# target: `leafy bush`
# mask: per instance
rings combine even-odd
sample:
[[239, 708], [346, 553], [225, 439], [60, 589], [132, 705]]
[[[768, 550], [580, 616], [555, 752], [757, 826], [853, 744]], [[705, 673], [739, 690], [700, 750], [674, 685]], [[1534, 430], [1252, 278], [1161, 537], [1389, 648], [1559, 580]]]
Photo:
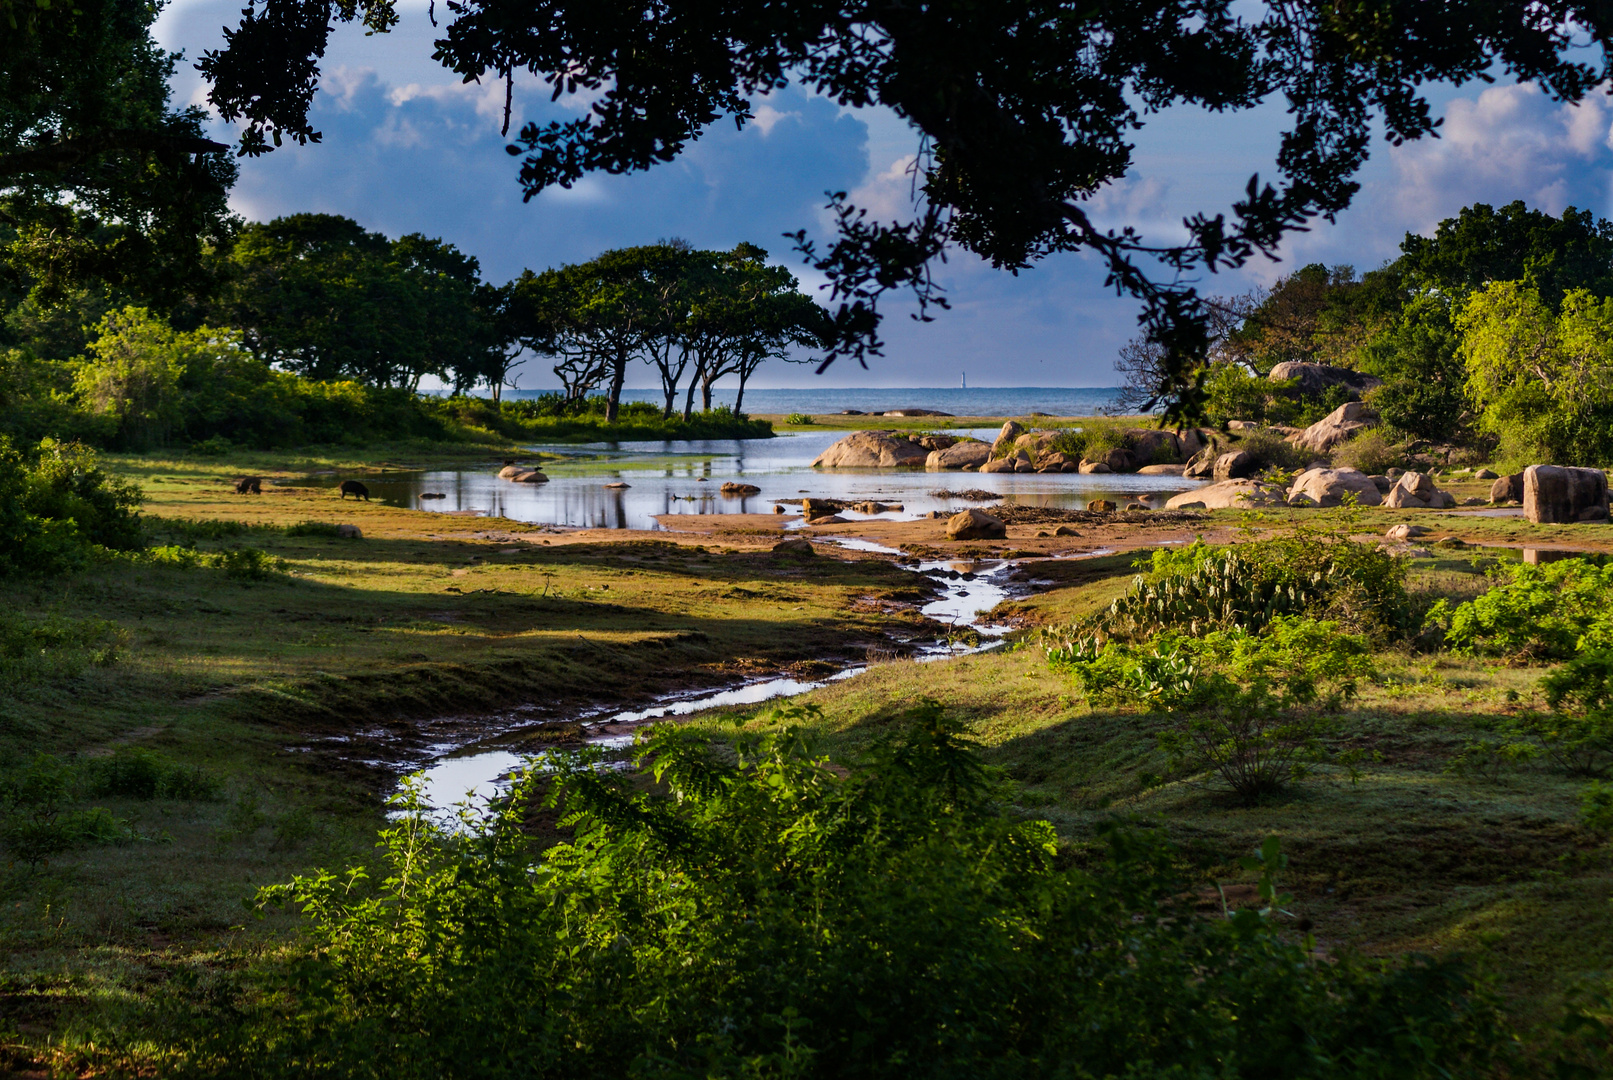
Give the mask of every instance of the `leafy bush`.
[[1306, 774], [1309, 765], [1327, 758], [1321, 740], [1328, 726], [1324, 717], [1356, 693], [1356, 681], [1371, 671], [1370, 649], [1364, 637], [1341, 633], [1336, 623], [1277, 615], [1256, 635], [1238, 628], [1189, 638], [1169, 631], [1140, 647], [1088, 637], [1068, 646], [1048, 650], [1050, 663], [1071, 673], [1091, 701], [1135, 705], [1171, 713], [1171, 727], [1159, 737], [1176, 773], [1192, 774], [1212, 769], [1241, 800], [1250, 802], [1283, 789]]
[[1538, 757], [1539, 748], [1534, 742], [1483, 738], [1468, 742], [1446, 766], [1446, 772], [1461, 775], [1475, 775], [1493, 782], [1499, 780], [1503, 771]]
[[1545, 752], [1558, 765], [1573, 775], [1602, 776], [1613, 766], [1613, 649], [1592, 647], [1582, 650], [1564, 665], [1541, 680], [1541, 687], [1551, 712], [1546, 715], [1528, 714], [1517, 721], [1539, 740]]
[[137, 509], [143, 497], [138, 489], [101, 471], [87, 447], [46, 439], [28, 450], [17, 449], [7, 437], [0, 435], [0, 577], [9, 574], [51, 575], [80, 567], [97, 547], [119, 550], [137, 550], [145, 541]]
[[1588, 635], [1613, 647], [1613, 580], [1613, 566], [1580, 557], [1541, 565], [1520, 564], [1509, 571], [1497, 571], [1503, 580], [1478, 597], [1452, 608], [1445, 600], [1438, 603], [1428, 613], [1428, 625], [1442, 631], [1447, 646], [1459, 652], [1508, 658], [1514, 661], [1564, 660], [1572, 657], [1582, 638]]
[[[1174, 853], [1154, 836], [1109, 830], [1109, 850], [1090, 871], [1061, 866], [1051, 825], [1006, 812], [971, 740], [933, 704], [917, 710], [911, 728], [882, 742], [847, 772], [807, 753], [797, 731], [716, 748], [671, 725], [654, 730], [639, 751], [657, 783], [597, 767], [592, 756], [555, 756], [517, 782], [511, 796], [455, 834], [436, 826], [411, 784], [383, 836], [385, 873], [373, 886], [364, 867], [309, 876], [261, 893], [263, 903], [294, 905], [306, 915], [311, 944], [274, 993], [205, 1013], [197, 1056], [217, 1075], [367, 1077], [921, 1077], [1157, 1076], [1428, 1077], [1482, 1073], [1503, 1042], [1495, 1012], [1448, 962], [1418, 960], [1392, 965], [1342, 955], [1319, 961], [1307, 945], [1276, 932], [1274, 903], [1214, 920], [1193, 916]], [[524, 828], [538, 805], [555, 806], [573, 839], [544, 850]]]
[[1392, 443], [1378, 429], [1371, 429], [1358, 435], [1332, 451], [1332, 460], [1335, 465], [1350, 467], [1371, 475], [1381, 475], [1391, 468], [1405, 466], [1407, 462], [1404, 448]]
[[806, 426], [815, 425], [815, 419], [811, 414], [797, 413], [792, 413], [785, 418], [785, 422], [790, 425], [799, 426]]
[[1127, 594], [1097, 613], [1056, 634], [1071, 638], [1088, 634], [1141, 641], [1163, 631], [1181, 629], [1192, 635], [1235, 628], [1257, 633], [1278, 615], [1301, 615], [1336, 621], [1351, 631], [1389, 638], [1405, 636], [1415, 625], [1412, 601], [1405, 588], [1406, 563], [1373, 544], [1361, 543], [1311, 525], [1302, 525], [1288, 535], [1227, 546], [1211, 546], [1198, 541], [1188, 547], [1155, 551]]
[[1613, 785], [1591, 782], [1581, 794], [1580, 820], [1588, 828], [1601, 833], [1608, 834], [1613, 833]]

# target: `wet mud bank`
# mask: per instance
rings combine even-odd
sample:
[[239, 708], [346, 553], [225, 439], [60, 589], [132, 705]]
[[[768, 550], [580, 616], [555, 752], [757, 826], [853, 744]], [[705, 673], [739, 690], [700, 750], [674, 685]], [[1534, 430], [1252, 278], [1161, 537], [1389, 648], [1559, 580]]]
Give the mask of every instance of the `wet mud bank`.
[[530, 757], [548, 750], [593, 745], [603, 748], [608, 758], [626, 759], [638, 730], [660, 721], [726, 707], [754, 705], [794, 697], [862, 673], [872, 661], [901, 658], [936, 662], [998, 646], [1011, 627], [986, 621], [990, 612], [1007, 600], [1030, 595], [1036, 585], [1018, 571], [1020, 559], [917, 559], [899, 550], [855, 537], [835, 537], [824, 542], [861, 557], [889, 559], [913, 574], [922, 631], [905, 640], [893, 639], [887, 649], [867, 649], [862, 657], [840, 656], [793, 666], [785, 671], [736, 679], [728, 684], [672, 691], [626, 709], [618, 705], [566, 710], [532, 704], [499, 713], [423, 722], [407, 742], [382, 737], [369, 745], [387, 754], [370, 759], [373, 766], [387, 769], [394, 778], [416, 771], [423, 773], [425, 798], [441, 811], [468, 797], [475, 801], [488, 799]]

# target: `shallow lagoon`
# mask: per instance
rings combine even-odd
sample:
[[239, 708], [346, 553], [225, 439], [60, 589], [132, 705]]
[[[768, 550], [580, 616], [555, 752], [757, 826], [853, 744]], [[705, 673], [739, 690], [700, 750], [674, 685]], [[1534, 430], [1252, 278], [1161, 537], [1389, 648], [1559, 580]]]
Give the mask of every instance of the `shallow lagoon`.
[[[1094, 498], [1141, 499], [1157, 506], [1172, 494], [1198, 486], [1198, 482], [1168, 476], [930, 472], [919, 470], [819, 470], [810, 463], [845, 431], [826, 431], [781, 435], [773, 439], [536, 446], [520, 461], [540, 464], [551, 480], [545, 484], [515, 484], [496, 477], [501, 460], [480, 468], [403, 473], [363, 478], [373, 497], [389, 505], [421, 508], [426, 511], [483, 514], [538, 524], [593, 528], [659, 529], [659, 514], [771, 513], [776, 499], [794, 501], [806, 497], [901, 504], [904, 511], [880, 516], [889, 519], [914, 518], [963, 504], [959, 499], [934, 497], [935, 490], [982, 489], [1000, 493], [1005, 502], [1075, 508]], [[759, 495], [723, 497], [719, 489], [726, 480], [759, 486]], [[342, 477], [328, 476], [303, 479], [299, 484], [334, 487]], [[996, 427], [959, 432], [990, 440], [998, 433]], [[426, 493], [442, 493], [443, 499], [420, 499]], [[620, 481], [627, 489], [606, 488]]]

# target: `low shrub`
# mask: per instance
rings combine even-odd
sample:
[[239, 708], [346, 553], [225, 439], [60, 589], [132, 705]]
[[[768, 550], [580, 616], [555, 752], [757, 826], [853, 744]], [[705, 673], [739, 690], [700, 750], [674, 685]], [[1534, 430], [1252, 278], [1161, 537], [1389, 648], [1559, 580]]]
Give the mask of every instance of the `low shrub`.
[[[809, 753], [798, 730], [716, 747], [671, 724], [650, 732], [638, 756], [656, 782], [597, 766], [597, 756], [556, 755], [518, 779], [509, 797], [454, 832], [437, 825], [412, 782], [383, 835], [383, 869], [317, 873], [262, 892], [260, 902], [301, 910], [309, 946], [262, 995], [200, 1005], [194, 1056], [216, 1075], [443, 1078], [515, 1075], [666, 1078], [696, 1076], [893, 1077], [1177, 1076], [1428, 1077], [1484, 1073], [1506, 1039], [1495, 1009], [1449, 961], [1364, 962], [1338, 950], [1320, 960], [1306, 943], [1279, 931], [1278, 845], [1263, 845], [1262, 904], [1215, 919], [1194, 916], [1178, 856], [1153, 834], [1107, 829], [1108, 851], [1080, 869], [1059, 860], [1052, 826], [1009, 811], [967, 732], [932, 703], [845, 770]], [[545, 847], [525, 827], [540, 806], [559, 813], [571, 839]]]
[[69, 810], [75, 778], [71, 766], [54, 756], [40, 753], [25, 766], [0, 775], [0, 842], [13, 858], [35, 866], [56, 854], [87, 846], [124, 843], [141, 838], [130, 825], [100, 807]]
[[37, 684], [74, 678], [89, 666], [110, 666], [117, 662], [125, 635], [115, 623], [99, 619], [73, 619], [55, 615], [32, 617], [13, 612], [0, 614], [0, 694]]
[[1501, 657], [1519, 663], [1570, 659], [1584, 638], [1594, 644], [1613, 648], [1613, 566], [1594, 559], [1576, 558], [1540, 565], [1519, 564], [1511, 568], [1494, 570], [1498, 583], [1475, 599], [1453, 606], [1442, 600], [1427, 613], [1428, 624], [1452, 650], [1477, 655]]
[[235, 539], [243, 536], [271, 531], [272, 526], [222, 519], [194, 519], [151, 517], [147, 516], [143, 520], [147, 537], [161, 537], [175, 540], [182, 544], [191, 545], [204, 541], [214, 542]]
[[138, 800], [215, 801], [222, 796], [222, 782], [199, 767], [179, 764], [150, 751], [135, 749], [123, 749], [108, 757], [89, 760], [84, 767], [83, 794], [89, 797], [105, 797]]
[[791, 413], [785, 419], [785, 423], [795, 426], [808, 426], [815, 425], [815, 419], [811, 414], [797, 413]]
[[1605, 834], [1613, 834], [1613, 785], [1593, 782], [1587, 786], [1581, 794], [1580, 820], [1588, 829]]
[[1184, 548], [1155, 550], [1128, 592], [1101, 611], [1055, 633], [1070, 638], [1089, 634], [1138, 641], [1177, 628], [1193, 635], [1236, 628], [1258, 633], [1276, 616], [1299, 615], [1335, 621], [1348, 630], [1384, 639], [1406, 637], [1418, 624], [1413, 602], [1405, 587], [1407, 563], [1376, 545], [1350, 540], [1348, 518], [1341, 518], [1342, 527], [1334, 533], [1319, 525], [1301, 525], [1288, 535], [1225, 546], [1211, 546], [1199, 541]]
[[150, 549], [143, 556], [149, 564], [187, 569], [205, 568], [221, 570], [230, 578], [245, 581], [263, 581], [284, 573], [286, 566], [285, 561], [256, 548], [244, 548], [215, 552], [203, 552], [192, 547], [164, 546]]
[[1172, 714], [1159, 741], [1171, 759], [1173, 772], [1185, 776], [1211, 771], [1246, 804], [1282, 790], [1330, 757], [1321, 741], [1330, 725], [1327, 717], [1356, 693], [1356, 681], [1371, 672], [1370, 648], [1365, 637], [1342, 633], [1336, 623], [1277, 615], [1258, 634], [1235, 628], [1191, 637], [1168, 631], [1143, 646], [1086, 638], [1067, 647], [1049, 649], [1049, 662], [1070, 674], [1092, 702], [1132, 705]]
[[1320, 457], [1325, 457], [1290, 443], [1280, 432], [1265, 428], [1243, 432], [1230, 449], [1244, 451], [1254, 456], [1262, 470], [1275, 470], [1291, 472], [1301, 470]]
[[1389, 468], [1405, 467], [1408, 463], [1404, 447], [1390, 442], [1377, 428], [1360, 434], [1332, 451], [1332, 461], [1336, 465], [1354, 468], [1370, 475], [1383, 475]]
[[142, 498], [139, 489], [100, 470], [92, 451], [79, 444], [46, 439], [31, 447], [18, 448], [6, 436], [0, 436], [0, 575], [56, 575], [82, 566], [99, 549], [136, 550], [145, 543], [138, 511]]
[[340, 536], [339, 527], [336, 523], [323, 522], [308, 520], [286, 527], [285, 532], [286, 537], [311, 537], [336, 538]]

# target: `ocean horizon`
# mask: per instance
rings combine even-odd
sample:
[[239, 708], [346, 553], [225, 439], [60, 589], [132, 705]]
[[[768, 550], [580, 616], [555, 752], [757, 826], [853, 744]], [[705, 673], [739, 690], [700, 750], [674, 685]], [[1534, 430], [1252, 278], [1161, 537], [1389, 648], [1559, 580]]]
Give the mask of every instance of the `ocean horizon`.
[[[837, 414], [853, 409], [865, 413], [910, 409], [928, 409], [958, 416], [1022, 416], [1039, 413], [1055, 416], [1083, 416], [1100, 414], [1114, 404], [1117, 387], [939, 387], [827, 388], [783, 389], [746, 388], [742, 408], [748, 414]], [[623, 400], [662, 403], [661, 391], [653, 388], [623, 389]], [[717, 388], [712, 396], [714, 405], [733, 406], [736, 396], [734, 388]], [[551, 390], [520, 390], [507, 393], [511, 398], [531, 398]]]

